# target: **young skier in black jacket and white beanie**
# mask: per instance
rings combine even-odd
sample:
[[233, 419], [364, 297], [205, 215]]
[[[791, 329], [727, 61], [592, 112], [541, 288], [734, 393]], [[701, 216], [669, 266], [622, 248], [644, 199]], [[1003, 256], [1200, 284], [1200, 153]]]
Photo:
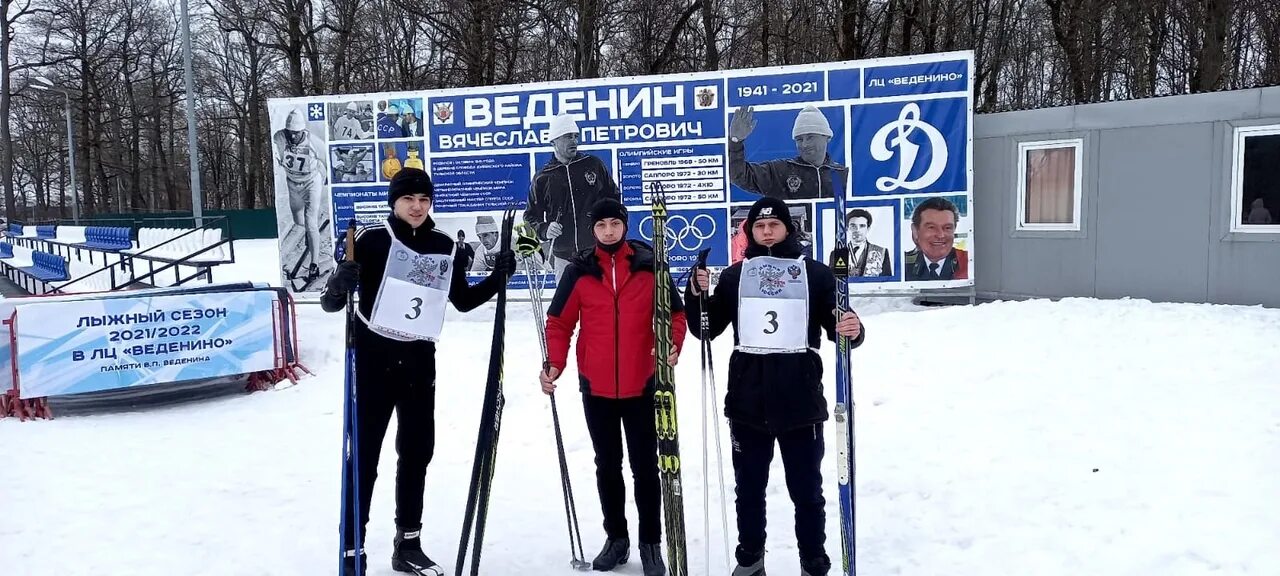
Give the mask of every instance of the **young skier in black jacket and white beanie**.
[[[442, 575], [444, 571], [423, 552], [420, 539], [426, 469], [433, 455], [436, 369], [435, 352], [449, 301], [461, 312], [467, 312], [490, 300], [505, 284], [517, 266], [511, 248], [502, 249], [489, 276], [472, 287], [466, 280], [466, 258], [452, 238], [436, 228], [430, 214], [434, 187], [426, 171], [405, 167], [390, 182], [388, 200], [394, 211], [384, 222], [362, 228], [356, 233], [354, 262], [341, 261], [322, 294], [321, 305], [327, 313], [344, 309], [349, 290], [359, 284], [358, 320], [354, 326], [356, 343], [356, 391], [358, 412], [360, 527], [367, 525], [381, 447], [393, 408], [397, 414], [396, 531], [391, 567], [410, 574]], [[364, 556], [363, 542], [355, 543], [351, 502], [345, 502], [347, 537], [344, 576], [355, 576], [355, 554]]]
[[828, 417], [822, 382], [823, 363], [818, 351], [823, 330], [833, 342], [836, 334], [852, 338], [851, 348], [863, 342], [862, 325], [852, 310], [836, 316], [834, 273], [824, 264], [803, 256], [788, 208], [782, 200], [766, 196], [751, 206], [746, 223], [748, 242], [744, 260], [726, 268], [708, 301], [709, 333], [703, 333], [697, 318], [703, 312], [698, 296], [709, 289], [707, 270], [699, 270], [686, 289], [685, 302], [691, 333], [699, 339], [713, 339], [733, 324], [735, 349], [730, 358], [725, 410], [730, 422], [737, 497], [736, 506], [739, 539], [733, 576], [764, 576], [765, 492], [776, 441], [783, 461], [787, 487], [795, 509], [795, 526], [802, 576], [826, 576], [832, 563], [825, 551], [825, 501], [822, 491], [821, 462], [824, 454], [823, 423]]

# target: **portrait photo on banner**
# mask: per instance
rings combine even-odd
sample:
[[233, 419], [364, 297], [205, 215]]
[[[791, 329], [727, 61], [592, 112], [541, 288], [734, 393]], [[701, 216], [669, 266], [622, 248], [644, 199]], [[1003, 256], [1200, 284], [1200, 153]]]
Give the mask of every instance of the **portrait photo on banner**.
[[[789, 212], [796, 229], [796, 234], [804, 255], [815, 259], [816, 229], [815, 222], [813, 216], [813, 205], [809, 203], [788, 203]], [[749, 230], [745, 229], [747, 216], [750, 210], [751, 204], [732, 206], [730, 220], [730, 264], [736, 263], [742, 259], [747, 246]]]
[[834, 198], [833, 190], [846, 190], [849, 174], [845, 153], [847, 134], [842, 106], [805, 105], [796, 109], [760, 111], [748, 107], [732, 110], [729, 120], [728, 170], [731, 187], [730, 200], [734, 202], [750, 202], [762, 196], [776, 197], [787, 201], [805, 199]]
[[331, 183], [326, 133], [327, 128], [325, 106], [321, 103], [291, 103], [275, 105], [271, 115], [271, 138], [278, 233], [283, 283], [295, 291], [305, 291], [325, 281], [335, 265], [333, 254], [331, 202], [329, 187]]
[[[432, 216], [438, 230], [454, 240], [456, 252], [466, 254], [466, 270], [471, 273], [484, 275], [493, 270], [496, 257], [501, 250], [500, 244], [502, 212], [469, 214], [440, 213]], [[535, 255], [535, 264], [545, 264], [545, 253], [548, 247], [544, 246], [542, 251]], [[516, 211], [515, 222], [521, 222], [522, 211]], [[519, 266], [523, 271], [523, 261]]]
[[376, 131], [378, 139], [391, 139], [400, 138], [423, 137], [425, 133], [422, 118], [423, 100], [419, 98], [398, 98], [378, 101], [376, 105], [377, 109], [377, 127]]
[[375, 115], [372, 100], [347, 100], [327, 103], [328, 117], [330, 124], [329, 140], [332, 142], [373, 139], [375, 135], [374, 127]]
[[[850, 251], [849, 276], [851, 282], [894, 282], [900, 279], [901, 248], [899, 230], [901, 223], [899, 199], [885, 199], [847, 203], [845, 215], [845, 242]], [[828, 206], [821, 209], [823, 238], [831, 240], [821, 249], [829, 266], [834, 264], [833, 258], [836, 224], [836, 212], [834, 207]]]
[[970, 260], [968, 246], [972, 233], [972, 216], [965, 194], [929, 196], [903, 198], [902, 218], [903, 280], [909, 282], [921, 282], [947, 280], [963, 280], [969, 278]]

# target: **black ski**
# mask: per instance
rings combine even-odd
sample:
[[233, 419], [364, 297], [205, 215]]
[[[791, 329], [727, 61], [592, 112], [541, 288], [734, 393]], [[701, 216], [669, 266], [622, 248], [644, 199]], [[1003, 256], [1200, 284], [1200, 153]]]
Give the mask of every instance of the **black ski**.
[[[488, 377], [483, 404], [472, 475], [459, 550], [455, 570], [455, 576], [462, 576], [464, 570], [473, 521], [475, 530], [474, 549], [470, 574], [478, 576], [481, 551], [487, 516], [490, 493], [496, 460], [496, 451], [501, 423], [501, 414], [505, 402], [502, 391], [506, 304], [505, 280], [498, 293]], [[504, 213], [501, 230], [499, 246], [510, 247], [515, 210], [509, 207]]]
[[667, 545], [668, 567], [671, 576], [688, 576], [678, 433], [678, 423], [673, 368], [667, 361], [673, 350], [671, 308], [671, 280], [666, 239], [667, 212], [662, 184], [655, 181], [650, 187], [655, 259], [655, 311], [654, 315], [656, 380], [655, 403], [658, 443], [658, 463], [661, 481]]

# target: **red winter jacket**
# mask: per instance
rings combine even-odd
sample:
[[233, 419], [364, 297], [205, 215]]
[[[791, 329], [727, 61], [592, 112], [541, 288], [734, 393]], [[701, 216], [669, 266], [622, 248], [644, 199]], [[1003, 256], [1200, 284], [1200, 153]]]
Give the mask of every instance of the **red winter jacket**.
[[[546, 334], [550, 364], [564, 372], [571, 338], [580, 319], [582, 327], [577, 344], [577, 361], [582, 390], [596, 396], [627, 398], [644, 395], [655, 372], [653, 317], [655, 288], [654, 256], [650, 247], [642, 242], [629, 240], [613, 255], [599, 248], [581, 252], [567, 267], [547, 313]], [[676, 352], [681, 349], [686, 333], [684, 306], [675, 286], [670, 283], [673, 341]]]

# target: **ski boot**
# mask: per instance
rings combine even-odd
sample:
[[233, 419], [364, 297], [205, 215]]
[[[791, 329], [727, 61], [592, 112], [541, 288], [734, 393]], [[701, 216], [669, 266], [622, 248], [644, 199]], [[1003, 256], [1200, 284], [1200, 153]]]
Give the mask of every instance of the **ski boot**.
[[393, 541], [394, 549], [392, 557], [392, 568], [397, 571], [422, 576], [444, 576], [444, 570], [423, 552], [420, 539], [420, 530], [408, 531], [398, 529]]
[[763, 557], [761, 559], [749, 565], [740, 564], [734, 568], [731, 576], [766, 576], [763, 560]]
[[662, 551], [660, 545], [656, 543], [652, 544], [640, 543], [639, 550], [644, 576], [666, 576], [667, 572], [662, 557]]
[[831, 566], [831, 562], [829, 558], [826, 554], [822, 554], [816, 556], [801, 560], [801, 576], [827, 576]]
[[359, 552], [360, 560], [360, 569], [357, 573], [356, 564], [356, 551], [352, 550], [346, 550], [343, 560], [343, 568], [341, 576], [365, 576], [368, 568], [367, 557], [363, 551]]
[[624, 536], [620, 538], [608, 538], [600, 553], [596, 556], [592, 563], [593, 570], [598, 571], [610, 571], [618, 566], [626, 563], [629, 558], [629, 538]]
[[735, 554], [738, 564], [734, 569], [730, 576], [766, 576], [763, 559], [764, 556], [763, 551], [757, 552], [749, 552], [740, 545], [736, 549]]

